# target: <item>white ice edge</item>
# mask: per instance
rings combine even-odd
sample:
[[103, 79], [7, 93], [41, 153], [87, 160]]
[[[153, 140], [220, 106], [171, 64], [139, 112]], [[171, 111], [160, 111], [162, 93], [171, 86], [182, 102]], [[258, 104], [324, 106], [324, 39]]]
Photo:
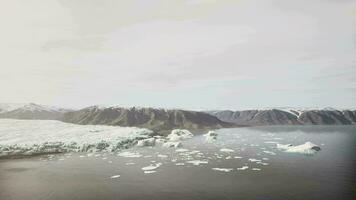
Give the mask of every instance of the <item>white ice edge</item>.
[[50, 153], [77, 152], [97, 152], [101, 151], [108, 152], [113, 152], [125, 149], [135, 144], [140, 140], [151, 137], [152, 131], [147, 129], [132, 127], [104, 126], [102, 125], [76, 125], [53, 120], [26, 120], [0, 119], [0, 157], [5, 156], [30, 155]]

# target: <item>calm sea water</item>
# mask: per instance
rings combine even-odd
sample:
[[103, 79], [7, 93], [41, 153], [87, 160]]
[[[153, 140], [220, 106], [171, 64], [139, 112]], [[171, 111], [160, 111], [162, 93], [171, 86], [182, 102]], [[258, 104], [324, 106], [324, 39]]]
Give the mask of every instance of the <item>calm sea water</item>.
[[[85, 199], [194, 199], [272, 199], [276, 200], [295, 199], [356, 199], [356, 126], [316, 126], [290, 127], [269, 127], [226, 129], [219, 130], [218, 140], [212, 144], [206, 143], [203, 136], [197, 136], [190, 140], [184, 141], [182, 148], [189, 150], [185, 152], [178, 152], [174, 149], [155, 147], [133, 148], [123, 151], [133, 153], [134, 157], [124, 157], [109, 153], [79, 154], [79, 153], [55, 155], [0, 161], [0, 199], [4, 200]], [[314, 155], [294, 154], [282, 152], [276, 149], [276, 143], [300, 145], [308, 141], [313, 142], [323, 149]], [[145, 173], [141, 168], [156, 164], [160, 166], [151, 173]], [[218, 168], [233, 169], [228, 172], [212, 170]], [[223, 148], [234, 150], [233, 152], [219, 151]], [[244, 166], [249, 166], [244, 170], [236, 170]]]

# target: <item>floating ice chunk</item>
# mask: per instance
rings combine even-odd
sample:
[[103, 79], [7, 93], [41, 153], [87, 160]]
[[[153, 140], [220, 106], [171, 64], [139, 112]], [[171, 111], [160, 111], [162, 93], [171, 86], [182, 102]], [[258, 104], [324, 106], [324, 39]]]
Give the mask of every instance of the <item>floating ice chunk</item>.
[[232, 158], [231, 156], [224, 157], [226, 158], [224, 159], [228, 160]]
[[269, 158], [262, 158], [262, 160], [269, 160]]
[[225, 172], [229, 172], [233, 170], [233, 168], [212, 168], [212, 170]]
[[147, 171], [151, 171], [156, 169], [162, 165], [162, 163], [155, 163], [157, 164], [152, 164], [149, 166], [148, 166], [141, 168], [142, 170]]
[[177, 163], [174, 165], [181, 166], [185, 165], [185, 163]]
[[275, 155], [277, 154], [271, 151], [262, 151], [265, 153], [271, 155]]
[[267, 141], [263, 143], [270, 144], [277, 144], [279, 142], [271, 141]]
[[199, 166], [201, 164], [208, 164], [208, 161], [196, 160], [191, 160], [193, 161], [188, 161], [186, 162], [197, 166]]
[[114, 175], [109, 178], [114, 179], [121, 177], [120, 176], [120, 175]]
[[181, 148], [174, 151], [179, 152], [186, 152], [190, 150], [186, 149], [183, 149]]
[[134, 165], [136, 163], [130, 162], [129, 163], [125, 163], [125, 165]]
[[143, 172], [146, 174], [151, 174], [156, 172], [158, 171], [151, 170], [147, 170]]
[[223, 148], [219, 150], [221, 151], [219, 152], [222, 152], [231, 153], [235, 151], [233, 149]]
[[253, 171], [260, 171], [262, 169], [258, 168], [252, 168]]
[[167, 142], [163, 144], [163, 147], [170, 148], [177, 148], [182, 147], [182, 143], [180, 142]]
[[209, 131], [208, 133], [204, 135], [205, 137], [205, 141], [209, 143], [212, 143], [216, 141], [217, 139], [218, 134], [214, 131]]
[[252, 158], [250, 158], [249, 161], [252, 162], [261, 162], [261, 160]]
[[164, 139], [159, 138], [155, 140], [155, 144], [158, 145], [162, 145], [167, 141]]
[[159, 154], [158, 153], [157, 157], [162, 158], [167, 158], [168, 156], [167, 155]]
[[276, 143], [277, 147], [277, 149], [284, 150], [286, 150], [293, 146], [294, 145], [288, 144], [284, 144], [286, 145], [282, 144]]
[[170, 132], [172, 133], [168, 135], [167, 138], [171, 141], [179, 141], [192, 138], [193, 136], [193, 135], [190, 131], [183, 129], [175, 129]]
[[154, 146], [155, 144], [156, 139], [154, 138], [149, 138], [147, 139], [139, 140], [137, 144], [137, 146], [141, 147], [148, 146]]
[[249, 168], [248, 166], [242, 166], [241, 168], [237, 168], [237, 170], [245, 170]]
[[123, 153], [119, 153], [118, 156], [130, 158], [137, 158], [142, 157], [142, 155], [138, 153], [134, 152], [121, 152]]
[[277, 148], [286, 151], [284, 152], [293, 153], [298, 153], [311, 155], [316, 153], [317, 152], [321, 150], [322, 149], [318, 146], [310, 142], [307, 142], [301, 145], [295, 146], [288, 144], [290, 145], [287, 145], [277, 144]]

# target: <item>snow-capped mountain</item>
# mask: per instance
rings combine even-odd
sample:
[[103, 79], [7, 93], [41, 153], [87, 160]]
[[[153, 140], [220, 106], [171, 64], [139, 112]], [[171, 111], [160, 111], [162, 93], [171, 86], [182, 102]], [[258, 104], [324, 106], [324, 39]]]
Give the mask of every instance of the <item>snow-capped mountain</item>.
[[31, 103], [28, 104], [1, 104], [1, 107], [0, 118], [4, 118], [23, 119], [60, 119], [66, 111], [67, 112], [71, 110], [59, 108]]
[[237, 124], [242, 125], [307, 125], [343, 125], [356, 124], [356, 110], [339, 110], [331, 108], [319, 109], [312, 108], [308, 109], [302, 108], [279, 108], [277, 109], [247, 110], [239, 111], [223, 110], [225, 111], [209, 111], [206, 112], [218, 118], [223, 121]]
[[25, 105], [27, 104], [23, 103], [0, 103], [0, 113], [8, 112], [19, 108], [24, 106]]

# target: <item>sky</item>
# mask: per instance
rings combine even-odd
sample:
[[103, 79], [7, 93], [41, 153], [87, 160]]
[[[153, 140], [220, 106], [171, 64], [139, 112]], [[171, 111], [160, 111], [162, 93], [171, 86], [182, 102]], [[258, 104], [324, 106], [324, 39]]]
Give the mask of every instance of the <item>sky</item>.
[[98, 105], [145, 106], [202, 110], [229, 109], [243, 109], [273, 107], [313, 107], [356, 108], [356, 0], [142, 0], [1, 0], [0, 13], [0, 102], [33, 102], [41, 104], [75, 108]]

